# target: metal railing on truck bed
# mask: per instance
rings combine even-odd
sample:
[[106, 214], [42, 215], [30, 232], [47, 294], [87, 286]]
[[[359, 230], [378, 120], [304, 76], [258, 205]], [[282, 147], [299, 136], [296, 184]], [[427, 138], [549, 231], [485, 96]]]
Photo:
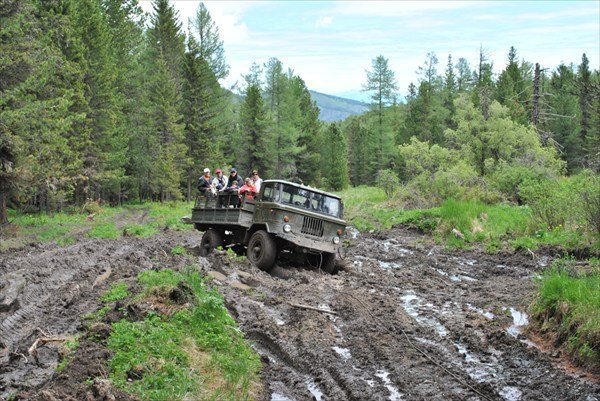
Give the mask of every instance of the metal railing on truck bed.
[[209, 224], [236, 225], [247, 227], [251, 226], [255, 205], [255, 201], [243, 198], [241, 200], [237, 193], [218, 193], [220, 194], [205, 196], [201, 195], [197, 197], [195, 205], [192, 211], [192, 223]]

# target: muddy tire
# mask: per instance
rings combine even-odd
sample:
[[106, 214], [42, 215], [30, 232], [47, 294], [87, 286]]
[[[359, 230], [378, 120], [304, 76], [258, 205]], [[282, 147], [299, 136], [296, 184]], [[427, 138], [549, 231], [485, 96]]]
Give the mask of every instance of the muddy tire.
[[200, 246], [200, 256], [206, 256], [211, 253], [213, 249], [215, 249], [220, 246], [223, 246], [223, 235], [219, 232], [212, 229], [208, 229], [203, 235]]
[[336, 260], [335, 253], [329, 253], [323, 252], [322, 257], [321, 269], [325, 271], [330, 274], [334, 274], [337, 273], [336, 264]]
[[253, 264], [263, 271], [269, 271], [274, 266], [277, 255], [277, 246], [275, 240], [265, 230], [259, 230], [252, 235], [248, 243], [247, 252], [247, 257], [250, 261]]

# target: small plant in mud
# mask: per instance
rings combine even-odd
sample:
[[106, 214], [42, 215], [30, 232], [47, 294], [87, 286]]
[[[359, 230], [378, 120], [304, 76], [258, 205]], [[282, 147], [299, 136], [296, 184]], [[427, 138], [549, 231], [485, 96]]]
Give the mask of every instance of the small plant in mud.
[[102, 302], [106, 303], [113, 302], [123, 299], [129, 296], [130, 294], [128, 290], [128, 284], [121, 282], [119, 283], [113, 283], [110, 287], [101, 297]]
[[63, 345], [61, 352], [62, 356], [61, 360], [57, 366], [56, 371], [61, 372], [68, 364], [72, 360], [76, 350], [79, 346], [80, 342], [78, 337], [74, 337], [74, 338], [66, 340]]
[[240, 262], [246, 260], [246, 257], [243, 255], [239, 255], [231, 248], [227, 248], [226, 250], [226, 254], [229, 259], [235, 262]]
[[149, 237], [158, 233], [158, 231], [156, 228], [149, 225], [129, 225], [124, 228], [123, 233], [124, 236], [133, 236], [140, 237], [144, 238]]
[[258, 372], [261, 366], [259, 357], [248, 345], [224, 305], [223, 299], [217, 292], [206, 287], [201, 276], [191, 268], [182, 273], [169, 270], [141, 272], [138, 278], [148, 302], [153, 302], [158, 294], [171, 294], [174, 288], [184, 288], [191, 291], [184, 308], [173, 310], [168, 314], [150, 313], [141, 321], [132, 322], [126, 321], [115, 323], [107, 344], [114, 354], [110, 362], [110, 377], [116, 386], [143, 399], [154, 400], [211, 399], [248, 399], [258, 388]]
[[171, 249], [171, 254], [174, 255], [183, 255], [187, 253], [186, 249], [182, 246], [178, 245]]

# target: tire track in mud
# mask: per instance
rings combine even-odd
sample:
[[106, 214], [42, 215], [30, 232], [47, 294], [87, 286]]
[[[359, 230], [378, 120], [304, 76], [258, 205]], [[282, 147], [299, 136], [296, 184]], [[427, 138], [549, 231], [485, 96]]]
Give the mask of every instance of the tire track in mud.
[[[534, 286], [531, 278], [548, 262], [538, 263], [523, 255], [489, 255], [477, 252], [448, 252], [411, 233], [398, 230], [381, 235], [361, 237], [349, 251], [346, 269], [337, 276], [322, 275], [318, 271], [286, 269], [288, 280], [278, 279], [246, 265], [232, 266], [253, 275], [254, 294], [242, 294], [225, 286], [220, 287], [245, 333], [258, 344], [257, 350], [265, 355], [287, 355], [273, 363], [266, 363], [264, 377], [273, 395], [272, 400], [302, 400], [312, 398], [323, 400], [546, 400], [551, 399], [596, 401], [600, 393], [598, 385], [573, 378], [554, 366], [551, 358], [527, 344], [513, 314], [527, 309]], [[290, 308], [288, 301], [336, 311], [335, 317], [315, 311]], [[401, 331], [406, 332], [411, 342], [437, 362], [438, 366], [410, 345]], [[263, 306], [248, 308], [258, 293]], [[309, 388], [307, 382], [317, 383], [319, 392], [318, 398]]]
[[152, 268], [162, 262], [173, 264], [168, 254], [174, 245], [193, 245], [200, 238], [197, 233], [170, 232], [153, 238], [121, 238], [117, 240], [88, 239], [63, 248], [49, 244], [41, 245], [15, 252], [0, 254], [0, 354], [0, 399], [5, 399], [15, 391], [34, 388], [49, 380], [60, 360], [60, 343], [50, 343], [38, 348], [38, 358], [32, 358], [28, 353], [28, 349], [39, 336], [74, 336], [83, 330], [80, 315], [99, 309], [99, 295], [107, 289], [110, 282], [116, 279], [133, 279], [139, 271]]

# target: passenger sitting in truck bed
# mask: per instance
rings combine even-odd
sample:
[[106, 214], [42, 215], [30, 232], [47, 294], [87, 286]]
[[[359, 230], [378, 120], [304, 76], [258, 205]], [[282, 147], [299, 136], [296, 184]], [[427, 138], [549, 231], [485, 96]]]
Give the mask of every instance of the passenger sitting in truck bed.
[[242, 178], [237, 174], [237, 170], [235, 168], [231, 168], [230, 173], [230, 174], [226, 188], [230, 188], [232, 186], [233, 182], [237, 182], [237, 184], [238, 190], [244, 183], [244, 182]]
[[226, 207], [227, 206], [236, 208], [240, 206], [239, 188], [236, 180], [235, 179], [232, 183], [231, 181], [231, 186], [227, 188], [225, 192], [230, 194]]
[[216, 181], [216, 188], [218, 192], [221, 192], [225, 190], [227, 186], [227, 181], [228, 183], [227, 177], [224, 176], [222, 170], [217, 168], [216, 172], [216, 176], [214, 180]]
[[214, 190], [213, 179], [210, 174], [210, 169], [206, 168], [205, 168], [203, 172], [204, 173], [199, 179], [197, 187], [200, 192], [201, 193], [206, 196], [212, 194]]
[[239, 191], [240, 195], [244, 195], [245, 194], [246, 199], [252, 200], [256, 194], [257, 192], [256, 188], [253, 184], [251, 178], [246, 178], [245, 180], [245, 184], [241, 187]]

